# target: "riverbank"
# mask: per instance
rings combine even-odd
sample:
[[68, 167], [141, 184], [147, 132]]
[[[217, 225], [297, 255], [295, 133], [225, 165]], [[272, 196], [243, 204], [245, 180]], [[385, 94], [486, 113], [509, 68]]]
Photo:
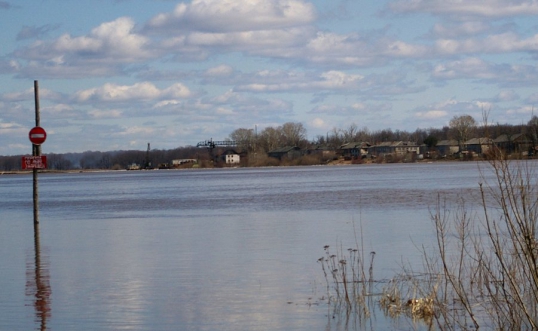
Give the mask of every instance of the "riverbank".
[[[463, 162], [476, 161], [474, 162], [486, 161], [482, 158], [476, 158], [469, 160], [449, 158], [437, 159], [426, 159], [416, 160], [409, 162], [397, 161], [399, 162], [389, 162], [385, 161], [379, 162], [379, 160], [373, 159], [349, 160], [339, 158], [323, 164], [314, 164], [317, 166], [341, 166], [356, 165], [358, 166], [366, 164], [398, 164], [421, 163], [435, 163], [458, 162]], [[137, 170], [117, 169], [72, 169], [66, 170], [46, 169], [42, 169], [37, 172], [42, 173], [79, 173], [102, 172], [114, 172], [137, 171], [160, 170], [156, 168], [154, 169], [141, 169]], [[22, 175], [33, 174], [32, 170], [13, 170], [11, 171], [4, 171], [0, 172], [0, 175]], [[218, 168], [216, 167], [182, 167], [178, 168], [171, 168], [165, 170], [180, 170], [203, 169], [207, 169]], [[276, 165], [268, 167], [300, 166], [308, 166], [306, 165]], [[254, 168], [262, 168], [268, 166], [260, 166], [258, 167], [251, 167]], [[236, 168], [250, 168], [248, 167], [233, 167]]]

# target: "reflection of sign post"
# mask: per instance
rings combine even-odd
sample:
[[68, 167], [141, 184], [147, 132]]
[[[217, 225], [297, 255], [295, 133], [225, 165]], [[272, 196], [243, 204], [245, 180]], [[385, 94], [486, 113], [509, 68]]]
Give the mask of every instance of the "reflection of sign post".
[[28, 169], [46, 169], [47, 167], [47, 160], [46, 156], [23, 156], [22, 159], [22, 168], [23, 170]]

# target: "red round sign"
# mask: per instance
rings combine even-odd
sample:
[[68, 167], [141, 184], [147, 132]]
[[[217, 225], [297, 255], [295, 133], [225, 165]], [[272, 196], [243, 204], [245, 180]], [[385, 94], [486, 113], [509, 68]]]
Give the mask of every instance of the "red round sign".
[[30, 130], [29, 134], [29, 138], [33, 145], [39, 145], [42, 144], [46, 139], [46, 135], [47, 137], [45, 130], [41, 127], [35, 127]]

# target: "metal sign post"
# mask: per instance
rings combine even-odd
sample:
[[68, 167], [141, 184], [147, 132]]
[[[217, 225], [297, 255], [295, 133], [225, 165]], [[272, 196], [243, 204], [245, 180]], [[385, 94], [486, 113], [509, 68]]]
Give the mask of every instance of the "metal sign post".
[[[34, 224], [36, 227], [39, 223], [39, 215], [38, 200], [39, 196], [38, 189], [38, 168], [34, 166], [33, 171], [33, 204]], [[39, 101], [38, 82], [36, 79], [34, 82], [35, 110], [35, 126], [40, 128], [40, 116]], [[41, 157], [41, 148], [40, 143], [36, 144], [32, 139], [32, 130], [29, 135], [32, 142], [32, 155], [35, 157]], [[44, 142], [44, 138], [42, 142]]]
[[[29, 139], [32, 144], [32, 156], [24, 156], [22, 160], [22, 169], [33, 169], [33, 201], [34, 223], [34, 237], [35, 259], [34, 269], [35, 273], [35, 290], [34, 296], [37, 298], [35, 306], [36, 314], [41, 319], [41, 328], [43, 331], [46, 327], [47, 318], [50, 317], [50, 301], [51, 289], [45, 269], [42, 268], [40, 249], [39, 220], [38, 195], [38, 169], [47, 169], [47, 163], [46, 156], [41, 156], [41, 144], [46, 140], [46, 133], [44, 129], [40, 127], [40, 114], [38, 84], [36, 79], [34, 82], [35, 106], [35, 127], [30, 130], [29, 135]], [[31, 282], [26, 283], [31, 285]]]

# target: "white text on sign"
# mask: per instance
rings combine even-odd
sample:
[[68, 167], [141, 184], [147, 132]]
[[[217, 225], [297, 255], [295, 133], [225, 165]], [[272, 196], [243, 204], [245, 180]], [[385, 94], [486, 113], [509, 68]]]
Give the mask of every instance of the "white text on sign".
[[28, 169], [46, 169], [47, 167], [47, 161], [46, 156], [23, 156], [22, 159], [22, 168], [23, 170]]

